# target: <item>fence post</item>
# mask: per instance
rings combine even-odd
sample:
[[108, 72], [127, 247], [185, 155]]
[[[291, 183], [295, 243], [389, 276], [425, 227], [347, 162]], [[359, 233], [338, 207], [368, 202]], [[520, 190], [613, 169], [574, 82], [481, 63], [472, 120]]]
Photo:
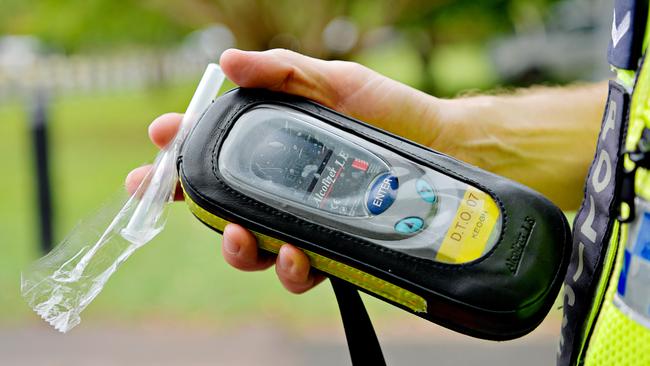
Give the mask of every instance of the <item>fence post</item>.
[[42, 91], [38, 91], [33, 96], [31, 109], [31, 136], [32, 140], [34, 164], [36, 177], [38, 216], [38, 226], [40, 230], [40, 248], [44, 254], [52, 250], [53, 242], [53, 225], [52, 202], [50, 179], [48, 139], [48, 99], [46, 93]]

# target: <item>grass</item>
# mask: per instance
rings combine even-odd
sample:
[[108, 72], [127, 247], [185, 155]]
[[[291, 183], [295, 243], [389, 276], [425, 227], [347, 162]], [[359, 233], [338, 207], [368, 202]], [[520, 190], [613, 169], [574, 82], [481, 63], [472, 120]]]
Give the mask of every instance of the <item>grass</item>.
[[[108, 283], [104, 290], [82, 315], [87, 319], [124, 320], [170, 319], [210, 321], [222, 323], [237, 322], [249, 317], [299, 321], [322, 316], [332, 319], [337, 315], [333, 298], [327, 285], [305, 296], [288, 296], [275, 278], [273, 271], [258, 273], [242, 273], [228, 267], [218, 253], [220, 237], [196, 221], [183, 204], [174, 204], [171, 210], [166, 230], [152, 242], [135, 253]], [[153, 159], [156, 150], [147, 140], [147, 125], [155, 116], [168, 111], [182, 111], [192, 93], [194, 84], [168, 86], [155, 91], [137, 91], [92, 96], [78, 95], [53, 100], [50, 107], [52, 183], [55, 200], [56, 236], [59, 241], [82, 217], [87, 216], [121, 188], [124, 177], [130, 169]], [[33, 164], [27, 122], [28, 114], [20, 102], [0, 105], [0, 135], [3, 139], [0, 152], [5, 157], [3, 178], [0, 182], [0, 229], [2, 254], [0, 258], [0, 325], [23, 323], [36, 318], [19, 296], [20, 269], [38, 257], [38, 232], [35, 209]]]

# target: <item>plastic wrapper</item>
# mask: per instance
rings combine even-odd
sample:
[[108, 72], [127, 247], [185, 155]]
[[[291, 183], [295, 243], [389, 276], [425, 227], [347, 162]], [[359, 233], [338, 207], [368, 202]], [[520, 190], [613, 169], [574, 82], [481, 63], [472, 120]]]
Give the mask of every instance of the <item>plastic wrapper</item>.
[[101, 209], [93, 218], [79, 225], [65, 239], [48, 254], [35, 262], [23, 271], [21, 278], [21, 293], [31, 307], [45, 320], [60, 332], [66, 332], [80, 323], [80, 314], [100, 292], [110, 277], [125, 260], [137, 249], [150, 241], [163, 230], [166, 220], [166, 206], [172, 201], [178, 180], [178, 176], [175, 165], [182, 143], [193, 126], [209, 106], [223, 84], [224, 76], [218, 65], [209, 64], [187, 109], [178, 132], [172, 142], [159, 152], [149, 173], [132, 196], [125, 199], [119, 199]]

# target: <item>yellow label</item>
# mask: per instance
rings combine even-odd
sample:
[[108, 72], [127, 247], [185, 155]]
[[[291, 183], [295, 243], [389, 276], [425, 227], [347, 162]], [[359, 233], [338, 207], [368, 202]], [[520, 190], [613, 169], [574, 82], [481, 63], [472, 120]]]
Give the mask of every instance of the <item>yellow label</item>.
[[486, 248], [490, 236], [497, 222], [499, 215], [499, 210], [492, 198], [487, 194], [475, 188], [469, 187], [466, 191], [448, 231], [444, 238], [436, 256], [436, 260], [448, 263], [462, 263], [471, 261], [480, 258]]

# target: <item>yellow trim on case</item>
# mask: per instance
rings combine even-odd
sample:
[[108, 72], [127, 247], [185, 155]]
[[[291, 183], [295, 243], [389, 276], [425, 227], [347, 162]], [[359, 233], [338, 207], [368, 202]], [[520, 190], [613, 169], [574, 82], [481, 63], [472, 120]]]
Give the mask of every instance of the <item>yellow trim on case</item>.
[[[426, 312], [427, 308], [426, 300], [420, 296], [389, 282], [345, 264], [316, 253], [300, 248], [306, 253], [310, 260], [311, 265], [318, 270], [342, 279], [368, 291], [406, 307], [416, 312]], [[183, 188], [185, 200], [190, 210], [196, 217], [209, 226], [218, 230], [222, 231], [229, 222], [209, 212], [200, 206], [190, 198]], [[280, 240], [257, 232], [253, 232], [257, 239], [259, 247], [270, 252], [277, 253], [284, 242]]]

